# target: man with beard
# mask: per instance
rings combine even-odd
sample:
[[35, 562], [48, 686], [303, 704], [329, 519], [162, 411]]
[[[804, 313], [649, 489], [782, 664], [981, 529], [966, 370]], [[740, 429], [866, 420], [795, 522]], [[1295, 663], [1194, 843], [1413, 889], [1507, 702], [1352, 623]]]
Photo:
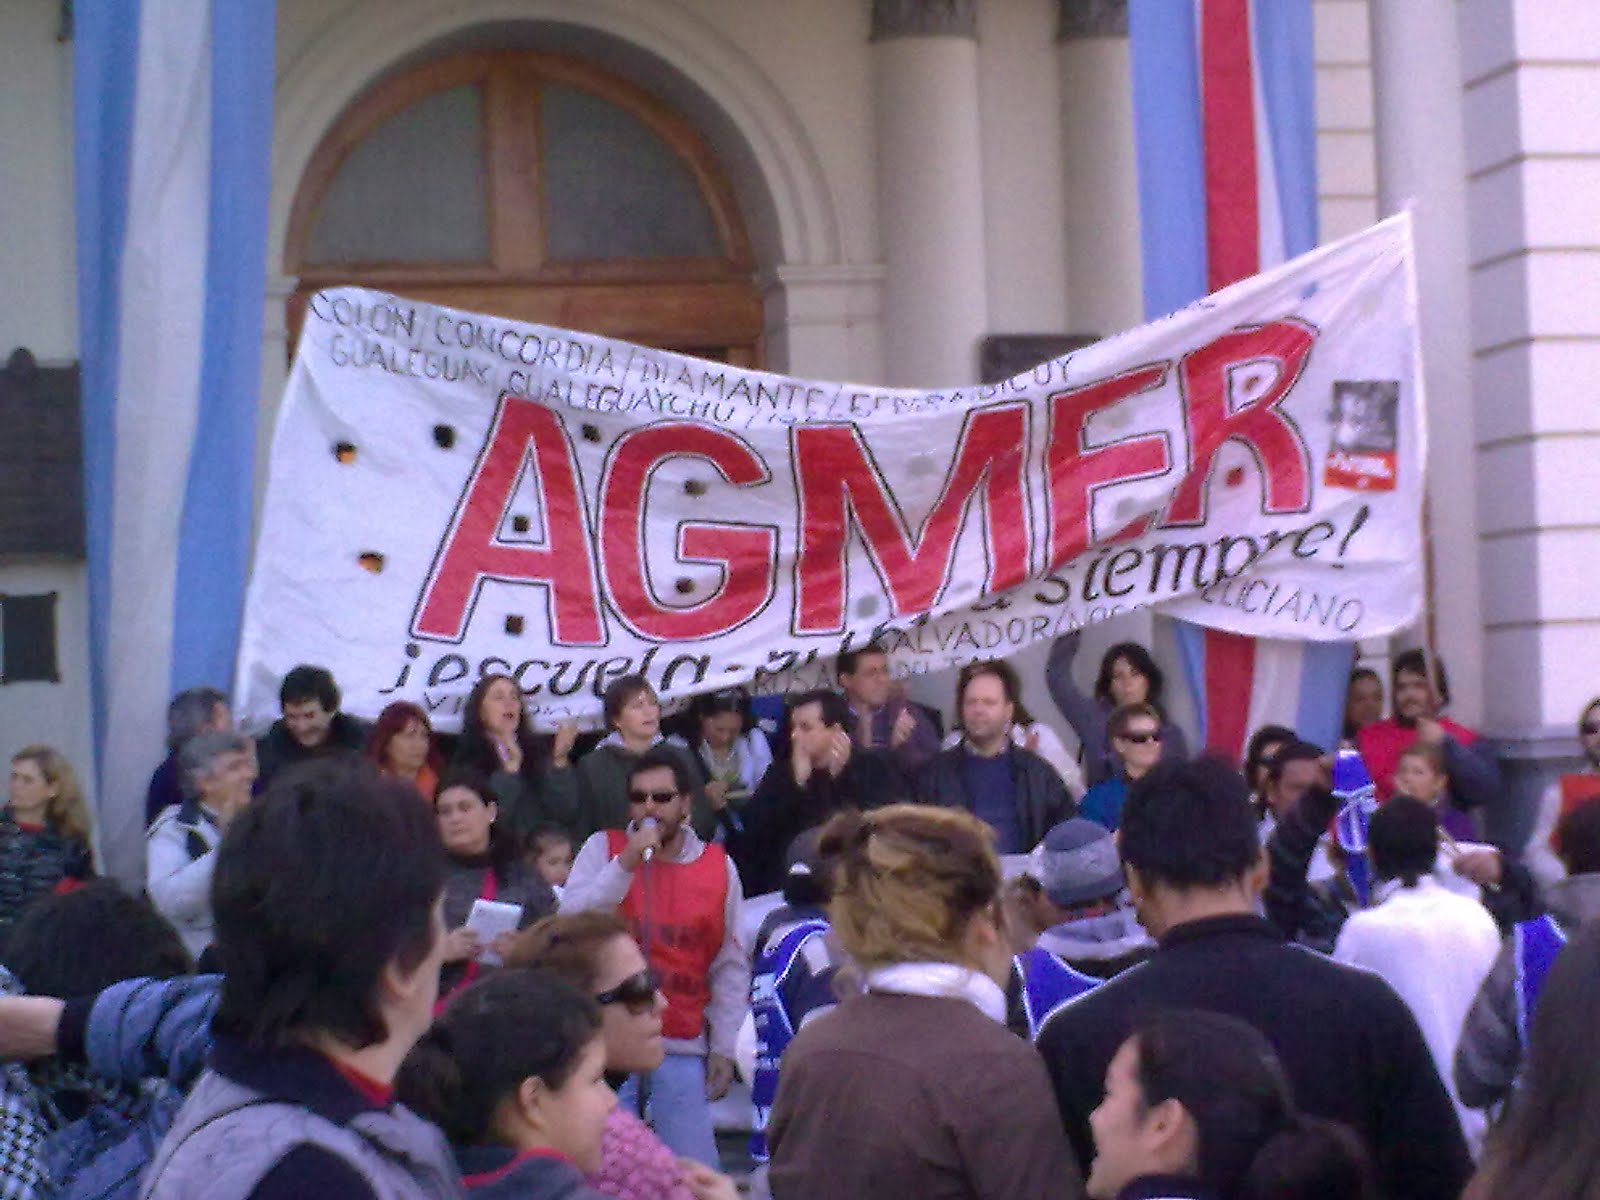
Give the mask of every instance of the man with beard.
[[1441, 715], [1441, 709], [1448, 703], [1449, 691], [1443, 668], [1435, 658], [1429, 671], [1429, 655], [1419, 649], [1404, 652], [1395, 658], [1392, 675], [1393, 717], [1368, 724], [1357, 732], [1357, 744], [1382, 802], [1395, 793], [1395, 773], [1401, 754], [1415, 743], [1437, 747], [1443, 758], [1451, 797], [1458, 807], [1470, 809], [1493, 803], [1500, 791], [1501, 781], [1495, 758], [1479, 743], [1479, 734]]

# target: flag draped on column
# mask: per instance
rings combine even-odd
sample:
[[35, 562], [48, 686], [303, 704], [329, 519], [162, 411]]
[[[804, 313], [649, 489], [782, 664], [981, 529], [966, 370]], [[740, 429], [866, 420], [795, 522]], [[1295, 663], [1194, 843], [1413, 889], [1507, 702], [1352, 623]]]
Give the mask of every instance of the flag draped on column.
[[[1129, 7], [1145, 309], [1151, 320], [1314, 247], [1317, 240], [1312, 0], [1133, 0]], [[1256, 639], [1157, 618], [1157, 641], [1174, 643], [1194, 702], [1200, 742], [1208, 749], [1239, 760], [1251, 730], [1268, 722], [1290, 725], [1304, 738], [1331, 747], [1339, 735], [1351, 646]]]
[[249, 546], [265, 269], [275, 22], [274, 3], [177, 0], [100, 0], [75, 12], [75, 177], [90, 607], [91, 693], [96, 751], [96, 835], [107, 870], [126, 880], [142, 874], [143, 785], [164, 752], [165, 709], [172, 691], [203, 682], [227, 689], [235, 654]]

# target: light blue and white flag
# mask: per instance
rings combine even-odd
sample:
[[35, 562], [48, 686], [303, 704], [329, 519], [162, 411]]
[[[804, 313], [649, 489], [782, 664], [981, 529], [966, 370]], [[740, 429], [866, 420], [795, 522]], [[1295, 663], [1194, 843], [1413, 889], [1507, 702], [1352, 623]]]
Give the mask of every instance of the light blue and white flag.
[[150, 772], [164, 754], [165, 708], [173, 691], [200, 683], [229, 687], [248, 563], [261, 346], [273, 85], [275, 6], [270, 0], [100, 0], [78, 6], [75, 15], [75, 175], [90, 607], [91, 689], [96, 751], [96, 832], [107, 869], [126, 880], [141, 875], [144, 790]]

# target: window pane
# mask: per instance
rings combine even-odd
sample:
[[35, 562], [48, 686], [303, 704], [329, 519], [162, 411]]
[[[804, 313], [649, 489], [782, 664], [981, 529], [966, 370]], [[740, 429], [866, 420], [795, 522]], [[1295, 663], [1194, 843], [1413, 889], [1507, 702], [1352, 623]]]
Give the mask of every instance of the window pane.
[[544, 192], [549, 257], [557, 260], [722, 255], [709, 209], [693, 177], [674, 151], [636, 116], [590, 93], [564, 85], [546, 84], [541, 90], [541, 120], [544, 149]]
[[463, 86], [428, 95], [388, 119], [350, 152], [339, 167], [315, 217], [307, 253], [309, 264], [332, 264], [388, 262], [484, 262], [489, 258], [485, 201], [481, 95], [477, 86]]

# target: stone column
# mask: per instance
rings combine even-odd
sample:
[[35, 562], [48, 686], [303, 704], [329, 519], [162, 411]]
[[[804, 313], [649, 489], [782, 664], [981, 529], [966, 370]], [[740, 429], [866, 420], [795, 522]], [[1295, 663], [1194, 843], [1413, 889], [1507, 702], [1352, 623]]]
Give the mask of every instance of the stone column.
[[978, 344], [988, 324], [976, 33], [977, 0], [872, 0], [879, 214], [884, 263], [883, 316], [886, 381], [893, 386], [949, 386], [976, 382]]
[[1142, 323], [1141, 256], [1131, 73], [1126, 0], [1059, 0], [1058, 40], [1065, 182], [1065, 215], [1069, 320], [1074, 331], [1107, 335]]
[[1593, 565], [1600, 560], [1600, 424], [1594, 381], [1600, 373], [1600, 130], [1594, 119], [1600, 88], [1600, 10], [1588, 0], [1438, 0], [1438, 7], [1458, 12], [1465, 147], [1465, 203], [1469, 220], [1470, 305], [1452, 305], [1442, 316], [1470, 339], [1475, 421], [1479, 556], [1482, 562], [1487, 727], [1498, 738], [1511, 780], [1528, 791], [1576, 758], [1575, 721], [1599, 687], [1594, 649], [1600, 630], [1600, 594]]
[[840, 264], [825, 266], [780, 265], [763, 273], [760, 279], [766, 310], [765, 332], [768, 369], [816, 378], [843, 380], [871, 380], [884, 378], [880, 331], [883, 278], [882, 266]]
[[1415, 216], [1416, 254], [1429, 443], [1427, 455], [1431, 585], [1426, 623], [1450, 674], [1453, 715], [1468, 726], [1484, 718], [1483, 613], [1481, 604], [1471, 336], [1465, 317], [1469, 304], [1460, 57], [1455, 0], [1406, 0], [1371, 4], [1376, 141], [1380, 213], [1389, 215], [1411, 205]]

